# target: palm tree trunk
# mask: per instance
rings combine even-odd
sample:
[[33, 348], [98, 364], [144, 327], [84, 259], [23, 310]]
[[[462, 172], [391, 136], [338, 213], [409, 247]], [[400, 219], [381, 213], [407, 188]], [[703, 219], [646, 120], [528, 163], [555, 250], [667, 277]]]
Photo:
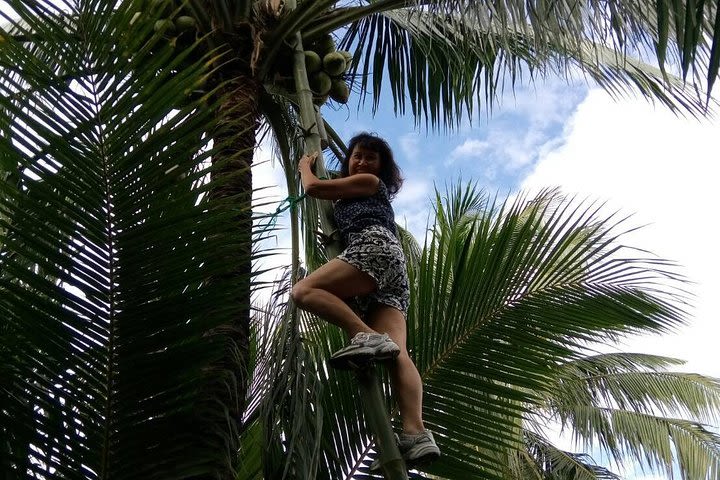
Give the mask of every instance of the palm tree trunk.
[[[233, 220], [241, 234], [239, 244], [243, 250], [228, 258], [222, 259], [232, 265], [231, 273], [224, 278], [213, 278], [211, 282], [231, 281], [237, 286], [236, 297], [224, 305], [236, 308], [236, 320], [207, 334], [221, 336], [224, 347], [223, 355], [211, 368], [218, 372], [211, 384], [206, 386], [204, 398], [208, 401], [225, 407], [235, 423], [226, 427], [232, 430], [227, 437], [227, 449], [236, 452], [238, 448], [249, 378], [249, 336], [251, 286], [252, 220], [252, 173], [251, 168], [256, 140], [255, 136], [259, 123], [258, 104], [260, 84], [251, 76], [232, 71], [220, 94], [223, 99], [217, 111], [220, 124], [212, 134], [214, 146], [219, 149], [212, 158], [214, 168], [211, 181], [218, 184], [210, 189], [211, 198], [234, 210]], [[202, 419], [206, 421], [223, 422], [224, 416], [219, 414], [212, 419]], [[234, 469], [221, 478], [234, 478]]]

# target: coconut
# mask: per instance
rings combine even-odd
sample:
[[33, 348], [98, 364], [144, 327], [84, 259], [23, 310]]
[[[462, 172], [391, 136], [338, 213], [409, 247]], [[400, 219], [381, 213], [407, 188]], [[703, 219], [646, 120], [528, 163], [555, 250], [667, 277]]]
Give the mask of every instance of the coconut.
[[156, 21], [154, 25], [154, 30], [157, 32], [164, 33], [168, 35], [172, 35], [175, 31], [175, 25], [172, 20], [168, 19], [162, 19]]
[[331, 98], [335, 101], [339, 103], [344, 104], [348, 101], [350, 93], [349, 87], [345, 81], [341, 79], [336, 79], [332, 81], [331, 89], [329, 93]]
[[316, 72], [320, 70], [322, 66], [322, 62], [321, 58], [317, 52], [310, 50], [304, 52], [305, 56], [305, 60], [306, 68], [308, 73], [312, 73]]
[[336, 50], [336, 46], [334, 38], [329, 33], [319, 39], [315, 44], [314, 50], [318, 52], [322, 56], [327, 54]]
[[352, 53], [351, 52], [342, 50], [337, 52], [344, 56], [344, 58], [346, 62], [346, 69], [349, 67], [352, 62], [354, 57]]
[[320, 72], [316, 72], [310, 76], [309, 81], [310, 87], [313, 92], [318, 96], [322, 96], [328, 94], [330, 90], [332, 85], [332, 81], [328, 74], [320, 70]]
[[331, 52], [324, 56], [323, 61], [323, 67], [326, 72], [331, 76], [335, 76], [340, 75], [345, 71], [346, 66], [346, 62], [344, 57], [341, 53], [337, 52]]
[[176, 18], [175, 21], [175, 26], [177, 27], [178, 31], [183, 32], [191, 30], [196, 28], [197, 24], [195, 18], [188, 16], [183, 15]]

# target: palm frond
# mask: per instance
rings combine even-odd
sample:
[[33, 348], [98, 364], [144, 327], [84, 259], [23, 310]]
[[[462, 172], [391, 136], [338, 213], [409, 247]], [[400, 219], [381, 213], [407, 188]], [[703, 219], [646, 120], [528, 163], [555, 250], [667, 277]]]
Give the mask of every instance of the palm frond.
[[[603, 10], [585, 2], [528, 5], [510, 2], [502, 5], [473, 2], [462, 7], [450, 2], [428, 2], [434, 5], [426, 9], [412, 7], [379, 12], [376, 7], [357, 8], [356, 15], [344, 35], [341, 46], [357, 52], [352, 74], [358, 81], [358, 90], [365, 96], [372, 91], [373, 110], [378, 108], [384, 85], [390, 86], [396, 114], [405, 114], [408, 108], [416, 120], [434, 128], [456, 128], [465, 114], [471, 120], [478, 107], [485, 105], [491, 107], [505, 88], [512, 88], [526, 78], [531, 82], [552, 73], [573, 80], [580, 71], [617, 97], [630, 92], [637, 92], [678, 112], [698, 116], [706, 112], [707, 100], [700, 79], [689, 85], [664, 70], [664, 59], [657, 64], [654, 45], [663, 42], [655, 37], [656, 27], [655, 12], [646, 6], [628, 2], [616, 5], [620, 15], [612, 8]], [[706, 39], [695, 39], [696, 56], [669, 49], [684, 59], [692, 58], [691, 63], [682, 65], [685, 74], [692, 65], [698, 75], [705, 64], [711, 48]], [[699, 17], [715, 15], [713, 7], [698, 8]], [[609, 24], [622, 16], [623, 28], [614, 32]], [[328, 27], [318, 26], [308, 32], [309, 37]], [[668, 2], [658, 1], [658, 9], [666, 6]]]
[[161, 37], [151, 42], [154, 21], [131, 23], [134, 7], [115, 9], [115, 2], [82, 2], [70, 4], [73, 17], [44, 2], [11, 2], [24, 21], [42, 41], [29, 46], [4, 37], [0, 75], [1, 107], [12, 115], [0, 150], [19, 162], [20, 182], [0, 184], [0, 206], [7, 231], [0, 255], [0, 352], [4, 376], [0, 394], [0, 429], [3, 439], [2, 473], [12, 476], [32, 475], [44, 478], [185, 478], [188, 471], [200, 475], [226, 475], [236, 462], [237, 417], [244, 374], [235, 322], [244, 305], [241, 301], [228, 302], [243, 281], [234, 269], [235, 259], [251, 249], [247, 238], [233, 226], [238, 207], [209, 200], [209, 159], [220, 145], [211, 146], [206, 131], [216, 126], [206, 98], [188, 102], [186, 94], [206, 75], [209, 58], [189, 59], [192, 50], [179, 54]]
[[661, 472], [679, 468], [685, 478], [692, 478], [696, 472], [716, 471], [718, 463], [718, 437], [696, 421], [712, 422], [717, 420], [720, 391], [718, 380], [695, 374], [668, 372], [664, 368], [682, 363], [674, 359], [644, 354], [611, 353], [583, 357], [558, 365], [556, 378], [546, 393], [546, 415], [541, 419], [528, 419], [530, 428], [539, 429], [547, 418], [558, 420], [563, 428], [571, 430], [587, 449], [597, 444], [618, 463], [629, 457]]
[[408, 269], [416, 269], [419, 265], [421, 254], [421, 248], [418, 242], [409, 230], [406, 229], [399, 225], [396, 225], [400, 242], [401, 243], [406, 260]]
[[512, 478], [518, 479], [533, 478], [540, 480], [548, 478], [585, 480], [619, 480], [620, 477], [604, 467], [598, 465], [586, 454], [579, 454], [565, 451], [557, 448], [544, 438], [536, 434], [525, 432], [526, 449], [518, 452], [511, 460], [510, 464]]
[[[541, 405], [543, 393], [552, 385], [554, 365], [575, 358], [579, 346], [637, 330], [662, 331], [682, 322], [683, 312], [675, 306], [673, 294], [679, 294], [679, 281], [663, 292], [653, 287], [653, 282], [666, 279], [665, 265], [656, 269], [656, 260], [619, 256], [615, 220], [600, 217], [596, 207], [564, 199], [555, 192], [545, 192], [530, 201], [521, 196], [513, 202], [484, 202], [476, 191], [474, 201], [460, 201], [457, 190], [453, 199], [438, 207], [438, 222], [425, 247], [420, 267], [411, 282], [411, 309], [409, 313], [409, 344], [426, 386], [425, 419], [438, 432], [442, 446], [463, 461], [452, 465], [443, 460], [429, 470], [439, 475], [461, 467], [469, 472], [502, 472], [502, 452], [516, 450], [523, 441], [515, 419], [524, 417], [528, 409]], [[451, 205], [485, 205], [473, 215], [470, 209], [455, 208]], [[497, 457], [478, 458], [474, 452], [496, 452]], [[560, 275], [561, 271], [576, 272], [571, 276]]]
[[[656, 379], [654, 371], [674, 362], [660, 357], [632, 355], [581, 357], [578, 348], [591, 341], [608, 340], [633, 331], [663, 331], [683, 321], [683, 311], [674, 302], [682, 298], [682, 278], [674, 274], [672, 264], [655, 259], [621, 255], [627, 250], [618, 247], [624, 221], [601, 215], [599, 206], [565, 198], [555, 191], [543, 192], [536, 197], [502, 201], [493, 200], [473, 186], [450, 188], [445, 199], [437, 194], [436, 221], [411, 276], [411, 310], [408, 317], [409, 346], [425, 382], [425, 420], [441, 445], [444, 457], [426, 470], [436, 478], [468, 477], [506, 478], [509, 458], [527, 472], [572, 471], [587, 477], [616, 478], [583, 455], [564, 452], [538, 436], [529, 451], [528, 436], [536, 435], [523, 428], [523, 422], [532, 421], [534, 413], [549, 406], [560, 381], [571, 386], [576, 372], [605, 371], [614, 378], [597, 385], [598, 398], [622, 397], [629, 406], [655, 395], [659, 404], [705, 404], [687, 412], [710, 412], [715, 403], [697, 398], [716, 398], [716, 384], [704, 378], [694, 388], [677, 394], [695, 380], [692, 376]], [[317, 409], [323, 415], [318, 478], [372, 478], [366, 467], [377, 454], [366, 424], [353, 376], [324, 368], [324, 359], [347, 341], [337, 328], [305, 315], [300, 330], [307, 353], [317, 365], [317, 380], [323, 387]], [[711, 437], [686, 425], [685, 432], [695, 432], [695, 444], [711, 452]], [[642, 390], [641, 372], [653, 379], [649, 393]], [[701, 462], [685, 461], [688, 472], [713, 456], [707, 453]], [[605, 429], [608, 421], [593, 424], [595, 429]], [[387, 409], [393, 409], [387, 390]], [[581, 431], [586, 428], [583, 418], [579, 418]], [[568, 426], [577, 418], [567, 418]], [[618, 373], [627, 370], [627, 378]]]
[[667, 366], [682, 363], [676, 360], [652, 355], [616, 353], [585, 357], [559, 365], [555, 386], [548, 390], [550, 409], [562, 417], [566, 416], [563, 412], [567, 409], [572, 410], [575, 405], [589, 405], [614, 408], [664, 416], [682, 415], [709, 423], [717, 421], [720, 410], [720, 381], [697, 374], [663, 371]]
[[578, 405], [566, 421], [571, 424], [575, 438], [587, 448], [598, 446], [619, 464], [624, 458], [631, 458], [655, 472], [671, 476], [674, 467], [680, 470], [682, 478], [709, 479], [716, 478], [720, 470], [720, 437], [697, 422], [681, 419], [660, 417], [643, 413], [582, 405]]
[[[317, 368], [312, 358], [308, 353], [300, 330], [299, 313], [296, 307], [284, 301], [285, 293], [281, 290], [273, 307], [269, 309], [263, 327], [266, 331], [264, 349], [265, 369], [258, 371], [266, 392], [263, 396], [259, 420], [262, 426], [264, 451], [263, 456], [264, 478], [275, 478], [316, 479], [320, 460], [320, 452], [323, 415], [323, 408], [319, 400], [323, 388], [315, 373]], [[290, 279], [286, 279], [286, 290]]]

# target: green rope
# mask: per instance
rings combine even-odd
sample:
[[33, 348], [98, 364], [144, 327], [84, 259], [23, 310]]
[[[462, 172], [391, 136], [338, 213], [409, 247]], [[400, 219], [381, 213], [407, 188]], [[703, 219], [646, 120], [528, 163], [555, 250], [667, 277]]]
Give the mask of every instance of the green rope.
[[[276, 211], [272, 214], [268, 223], [259, 233], [258, 235], [261, 236], [270, 228], [275, 226], [278, 218], [280, 214], [289, 209], [295, 207], [307, 197], [307, 193], [303, 193], [297, 197], [289, 196], [282, 200], [276, 209]], [[321, 180], [327, 180], [327, 177], [317, 177]]]
[[[297, 197], [289, 196], [284, 199], [277, 208], [272, 217], [276, 217], [283, 212], [289, 209], [297, 206], [307, 196], [306, 192]], [[283, 204], [287, 203], [287, 205]]]

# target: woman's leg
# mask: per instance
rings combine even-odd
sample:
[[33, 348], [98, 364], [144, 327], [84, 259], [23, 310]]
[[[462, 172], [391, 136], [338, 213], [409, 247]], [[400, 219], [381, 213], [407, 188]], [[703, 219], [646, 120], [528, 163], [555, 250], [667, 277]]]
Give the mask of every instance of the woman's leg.
[[400, 353], [396, 360], [388, 364], [393, 392], [402, 418], [403, 432], [407, 434], [416, 434], [425, 430], [422, 418], [422, 382], [418, 371], [408, 353], [406, 345], [406, 321], [401, 311], [387, 305], [379, 304], [369, 315], [368, 324], [373, 330], [379, 333], [387, 333], [390, 337], [400, 348]]
[[366, 295], [376, 290], [376, 282], [371, 276], [344, 261], [337, 259], [333, 259], [313, 272], [307, 277], [301, 280], [293, 287], [291, 295], [295, 303], [302, 309], [315, 314], [343, 329], [351, 338], [360, 332], [373, 333], [372, 329], [362, 321], [344, 301], [348, 298]]

